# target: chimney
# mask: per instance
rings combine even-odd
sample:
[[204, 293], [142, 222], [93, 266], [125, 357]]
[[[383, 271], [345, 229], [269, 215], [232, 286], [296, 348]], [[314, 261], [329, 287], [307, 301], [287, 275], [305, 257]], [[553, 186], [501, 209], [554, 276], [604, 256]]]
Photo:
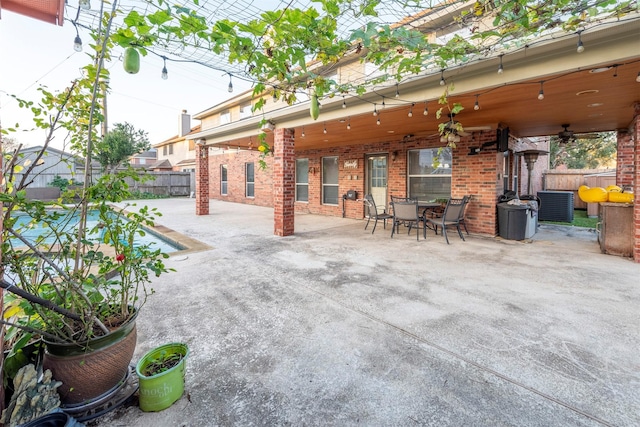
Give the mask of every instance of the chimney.
[[179, 121], [179, 132], [178, 137], [182, 137], [186, 135], [190, 132], [191, 129], [190, 116], [191, 115], [187, 114], [187, 110], [182, 110]]

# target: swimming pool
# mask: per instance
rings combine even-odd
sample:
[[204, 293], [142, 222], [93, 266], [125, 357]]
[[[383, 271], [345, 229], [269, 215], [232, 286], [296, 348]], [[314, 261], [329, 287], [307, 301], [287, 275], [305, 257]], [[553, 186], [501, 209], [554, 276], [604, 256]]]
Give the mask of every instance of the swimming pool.
[[[49, 224], [51, 225], [34, 222], [30, 216], [26, 214], [21, 214], [17, 215], [17, 222], [13, 228], [20, 231], [27, 241], [33, 243], [40, 237], [40, 244], [51, 244], [55, 243], [55, 235], [51, 229], [54, 228], [68, 232], [77, 232], [79, 217], [78, 215], [69, 215], [68, 212], [61, 212], [60, 216]], [[134, 243], [134, 247], [148, 245], [151, 250], [155, 250], [159, 249], [165, 253], [170, 253], [179, 251], [185, 249], [180, 245], [163, 238], [162, 236], [147, 228], [144, 228], [145, 235], [136, 235]], [[98, 211], [89, 211], [87, 218], [87, 229], [92, 230], [100, 223]], [[89, 234], [87, 237], [91, 240], [99, 240], [105, 231], [99, 229], [98, 233]], [[11, 239], [12, 242], [18, 242], [18, 239]]]

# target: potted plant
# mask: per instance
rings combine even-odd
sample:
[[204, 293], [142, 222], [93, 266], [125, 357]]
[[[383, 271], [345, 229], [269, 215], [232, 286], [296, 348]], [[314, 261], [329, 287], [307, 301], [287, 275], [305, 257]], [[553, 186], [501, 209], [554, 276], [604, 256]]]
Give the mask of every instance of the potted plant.
[[[85, 73], [62, 92], [56, 94], [41, 88], [42, 100], [38, 103], [17, 99], [20, 105], [33, 111], [35, 126], [47, 131], [43, 147], [29, 158], [22, 157], [19, 144], [14, 150], [2, 153], [0, 244], [2, 259], [0, 266], [0, 284], [5, 290], [1, 323], [11, 329], [12, 347], [3, 349], [15, 354], [32, 339], [41, 338], [45, 347], [44, 368], [51, 370], [55, 379], [64, 383], [59, 389], [63, 404], [85, 403], [113, 389], [128, 373], [136, 342], [135, 320], [148, 295], [154, 292], [149, 287], [153, 277], [169, 271], [162, 262], [169, 256], [148, 245], [138, 245], [135, 238], [145, 234], [144, 225], [152, 225], [159, 212], [144, 207], [135, 211], [116, 209], [113, 204], [127, 199], [131, 194], [124, 178], [141, 179], [133, 170], [107, 174], [97, 179], [93, 179], [91, 164], [95, 136], [94, 129], [103, 118], [98, 101], [108, 75], [102, 64], [109, 51], [108, 24], [104, 34], [96, 35], [94, 63], [85, 67]], [[51, 166], [52, 158], [46, 155], [52, 139], [66, 131], [65, 139], [73, 151], [85, 161], [83, 185], [55, 201], [30, 200], [26, 192], [40, 172]]]
[[136, 371], [139, 381], [139, 404], [141, 409], [146, 412], [160, 411], [169, 407], [181, 397], [184, 391], [186, 361], [189, 351], [186, 344], [178, 343], [169, 343], [153, 349], [145, 354], [136, 365]]

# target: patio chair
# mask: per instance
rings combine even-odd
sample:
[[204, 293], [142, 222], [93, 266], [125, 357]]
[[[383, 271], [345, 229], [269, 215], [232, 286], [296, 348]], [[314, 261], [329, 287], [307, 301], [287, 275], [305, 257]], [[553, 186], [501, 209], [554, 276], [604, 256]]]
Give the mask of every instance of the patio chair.
[[[409, 235], [415, 223], [416, 231], [416, 237], [419, 241], [419, 224], [422, 220], [419, 213], [417, 199], [406, 199], [394, 198], [392, 203], [393, 205], [393, 222], [391, 238], [398, 229], [398, 233], [400, 224], [405, 224], [408, 228], [408, 233]], [[423, 231], [426, 239], [426, 230]]]
[[465, 207], [469, 200], [469, 196], [464, 196], [463, 198], [459, 199], [450, 198], [446, 206], [443, 215], [439, 218], [425, 218], [425, 234], [427, 225], [428, 224], [432, 225], [437, 236], [439, 226], [442, 230], [442, 232], [448, 245], [449, 243], [447, 232], [446, 234], [447, 227], [455, 226], [460, 237], [464, 242], [465, 240], [460, 227], [463, 226], [468, 233], [464, 219]]
[[370, 220], [374, 219], [375, 220], [372, 232], [372, 234], [374, 233], [377, 225], [378, 220], [382, 220], [384, 228], [386, 229], [386, 221], [393, 218], [392, 214], [387, 213], [385, 209], [382, 210], [382, 212], [379, 212], [372, 195], [370, 194], [366, 194], [364, 200], [364, 202], [367, 207], [369, 212], [365, 229], [366, 230], [369, 224]]

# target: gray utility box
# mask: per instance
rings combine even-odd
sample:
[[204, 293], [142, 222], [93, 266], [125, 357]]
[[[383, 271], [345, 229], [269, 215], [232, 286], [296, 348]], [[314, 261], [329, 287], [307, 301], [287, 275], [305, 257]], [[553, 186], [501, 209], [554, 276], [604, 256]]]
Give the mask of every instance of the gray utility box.
[[530, 204], [511, 204], [506, 202], [497, 204], [498, 210], [499, 236], [508, 240], [523, 240], [533, 237], [536, 231], [537, 217], [537, 212], [531, 208]]

